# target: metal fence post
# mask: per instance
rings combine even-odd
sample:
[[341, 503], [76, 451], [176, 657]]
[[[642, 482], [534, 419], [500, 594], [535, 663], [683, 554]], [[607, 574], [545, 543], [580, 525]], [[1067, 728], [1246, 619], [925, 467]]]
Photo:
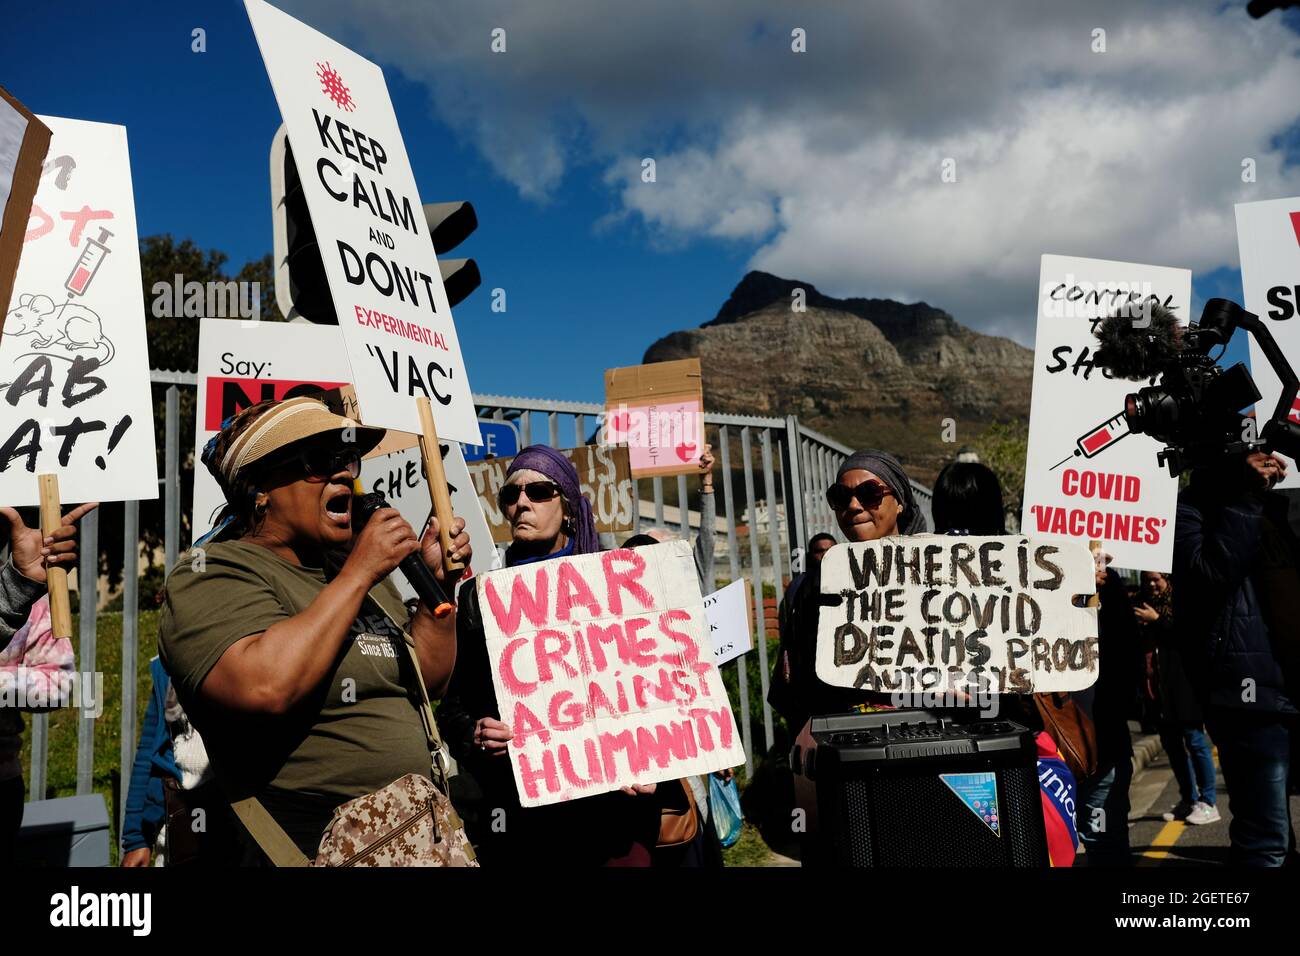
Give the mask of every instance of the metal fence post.
[[45, 799], [48, 750], [48, 713], [33, 714], [32, 723], [31, 764], [29, 786], [29, 800], [34, 801]]
[[123, 535], [124, 539], [122, 609], [121, 699], [122, 703], [120, 749], [121, 796], [118, 820], [118, 834], [123, 827], [127, 793], [135, 754], [138, 663], [138, 627], [139, 501], [133, 500], [124, 503]]
[[[727, 529], [730, 581], [741, 580], [730, 475], [729, 432], [726, 425], [720, 427], [719, 447], [722, 472], [722, 487], [724, 499], [724, 511]], [[741, 729], [747, 779], [753, 776], [753, 748], [746, 664], [746, 655], [742, 655], [734, 662], [737, 668], [738, 688], [742, 713]]]
[[[79, 678], [76, 686], [77, 698], [73, 703], [79, 709], [76, 784], [76, 794], [81, 795], [89, 794], [93, 790], [95, 721], [87, 712], [90, 699], [87, 695], [86, 682], [90, 680], [90, 691], [94, 691], [94, 676], [96, 669], [96, 622], [98, 571], [98, 527], [100, 511], [96, 509], [80, 520], [78, 547], [80, 551], [78, 574], [80, 648], [78, 659]], [[102, 700], [94, 700], [96, 704], [102, 705]]]
[[[164, 526], [165, 572], [175, 566], [179, 555], [180, 521], [179, 456], [179, 395], [177, 386], [173, 384], [166, 390], [165, 421]], [[201, 523], [193, 514], [191, 520], [195, 528]]]
[[679, 509], [679, 519], [680, 533], [683, 540], [690, 542], [690, 528], [689, 505], [687, 486], [687, 480], [685, 475], [677, 475], [677, 485]]
[[796, 416], [786, 416], [786, 459], [789, 476], [786, 486], [792, 494], [788, 494], [786, 500], [788, 525], [792, 537], [791, 549], [805, 547], [808, 536], [806, 526], [804, 492], [802, 477], [803, 471], [800, 460], [800, 441], [798, 421]]
[[753, 584], [753, 596], [755, 611], [757, 636], [756, 641], [759, 652], [760, 675], [765, 741], [765, 752], [774, 745], [774, 733], [771, 708], [768, 699], [768, 663], [766, 631], [764, 617], [761, 562], [757, 528], [757, 511], [752, 464], [752, 448], [749, 426], [742, 426], [741, 434], [745, 487], [748, 509], [748, 518]]

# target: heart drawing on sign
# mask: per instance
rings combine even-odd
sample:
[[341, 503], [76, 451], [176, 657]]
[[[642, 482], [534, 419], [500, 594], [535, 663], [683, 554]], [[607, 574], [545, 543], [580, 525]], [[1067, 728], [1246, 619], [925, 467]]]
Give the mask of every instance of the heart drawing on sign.
[[676, 453], [680, 460], [684, 462], [692, 461], [695, 456], [696, 445], [683, 442], [676, 445]]
[[609, 422], [609, 426], [614, 434], [624, 434], [629, 430], [630, 424], [630, 415], [627, 411], [610, 415]]

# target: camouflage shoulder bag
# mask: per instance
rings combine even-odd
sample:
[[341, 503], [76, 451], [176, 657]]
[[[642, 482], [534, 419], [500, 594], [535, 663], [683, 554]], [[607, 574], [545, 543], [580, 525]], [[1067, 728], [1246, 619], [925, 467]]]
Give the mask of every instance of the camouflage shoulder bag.
[[[446, 752], [438, 732], [411, 635], [399, 626], [403, 645], [419, 691], [419, 709], [431, 755], [432, 780], [419, 774], [408, 774], [381, 789], [346, 802], [336, 809], [320, 843], [315, 861], [309, 862], [255, 797], [231, 803], [234, 810], [264, 852], [276, 866], [367, 867], [398, 866], [477, 867], [475, 851], [465, 833], [462, 821], [447, 796]], [[382, 604], [379, 609], [397, 626]]]

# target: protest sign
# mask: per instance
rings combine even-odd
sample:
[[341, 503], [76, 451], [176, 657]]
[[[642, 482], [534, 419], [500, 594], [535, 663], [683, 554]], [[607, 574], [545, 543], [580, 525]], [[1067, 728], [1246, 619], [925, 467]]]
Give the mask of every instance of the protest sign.
[[140, 263], [126, 129], [120, 126], [49, 117], [40, 118], [52, 131], [47, 169], [32, 204], [0, 352], [0, 499], [10, 505], [34, 505], [39, 498], [36, 474], [58, 472], [63, 502], [156, 499], [157, 472]]
[[[1300, 197], [1237, 204], [1235, 208], [1245, 308], [1265, 321], [1279, 348], [1293, 369], [1300, 369]], [[1281, 396], [1281, 382], [1252, 335], [1249, 340], [1251, 373], [1262, 397], [1256, 404], [1256, 416], [1260, 425], [1271, 418]], [[1300, 488], [1300, 471], [1295, 460], [1281, 455], [1287, 461], [1287, 476], [1274, 487]], [[1292, 402], [1291, 421], [1300, 423], [1300, 396], [1290, 396]]]
[[1163, 444], [1147, 435], [1130, 433], [1123, 415], [1125, 396], [1145, 383], [1109, 378], [1094, 362], [1098, 342], [1092, 331], [1101, 321], [1124, 305], [1134, 309], [1134, 322], [1142, 323], [1142, 308], [1155, 303], [1170, 309], [1185, 325], [1190, 307], [1191, 273], [1187, 270], [1109, 261], [1046, 255], [1042, 256], [1033, 382], [1021, 528], [1026, 534], [1103, 541], [1118, 567], [1166, 571], [1171, 568], [1177, 481], [1156, 459]]
[[[420, 450], [417, 445], [391, 454], [366, 458], [362, 463], [361, 480], [367, 491], [382, 493], [410, 524], [418, 535], [423, 535], [432, 511]], [[471, 573], [499, 566], [496, 549], [458, 443], [445, 442], [440, 445], [454, 514], [465, 521], [473, 552]], [[401, 574], [393, 574], [392, 579], [405, 600], [416, 598], [416, 593]]]
[[703, 407], [700, 362], [694, 359], [610, 369], [605, 372], [606, 407], [602, 443], [628, 445], [632, 477], [642, 477], [697, 473], [703, 441]]
[[710, 637], [715, 656], [715, 663], [720, 666], [745, 654], [753, 649], [753, 630], [750, 623], [747, 581], [740, 579], [705, 597], [704, 606], [710, 632]]
[[823, 605], [819, 612], [815, 670], [820, 679], [831, 685], [884, 693], [961, 690], [982, 695], [1082, 690], [1098, 678], [1097, 609], [1072, 605], [1074, 595], [1095, 593], [1094, 560], [1085, 543], [1016, 536], [961, 537], [918, 535], [833, 546], [820, 564]]
[[32, 206], [51, 136], [49, 128], [0, 86], [0, 338], [2, 338], [4, 318], [9, 308], [11, 294]]
[[221, 429], [221, 423], [240, 410], [262, 401], [279, 400], [314, 394], [349, 384], [351, 374], [338, 329], [332, 326], [259, 322], [252, 323], [226, 319], [203, 319], [200, 324], [196, 409], [193, 519], [196, 539], [210, 528], [215, 512], [225, 501], [218, 484], [201, 462], [201, 454], [209, 439]]
[[647, 784], [720, 770], [745, 761], [727, 695], [710, 652], [705, 616], [689, 544], [670, 542], [643, 548], [551, 559], [478, 575], [477, 587], [499, 711], [514, 734], [508, 750], [522, 806], [535, 806], [588, 796], [635, 784]]
[[426, 396], [432, 402], [440, 438], [480, 444], [477, 416], [449, 305], [411, 167], [380, 67], [261, 0], [244, 1], [286, 128], [319, 247], [366, 423], [419, 434], [415, 397]]
[[[597, 532], [617, 533], [630, 531], [633, 527], [634, 489], [628, 462], [628, 449], [624, 446], [582, 446], [577, 448], [560, 450], [574, 465], [579, 478], [581, 492], [591, 503]], [[497, 494], [506, 481], [506, 473], [514, 458], [502, 458], [469, 463], [469, 471], [485, 517], [491, 529], [494, 541], [508, 544], [511, 540], [510, 526], [499, 506]]]

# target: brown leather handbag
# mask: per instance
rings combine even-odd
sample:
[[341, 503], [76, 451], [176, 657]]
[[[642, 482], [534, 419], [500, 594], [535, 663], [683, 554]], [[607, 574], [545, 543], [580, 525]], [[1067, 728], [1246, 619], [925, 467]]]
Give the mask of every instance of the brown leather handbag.
[[685, 845], [695, 839], [699, 828], [700, 816], [692, 789], [684, 779], [662, 783], [655, 792], [662, 792], [660, 831], [657, 847], [669, 847]]
[[1032, 694], [1033, 699], [1042, 720], [1044, 731], [1051, 736], [1067, 765], [1075, 776], [1077, 783], [1081, 783], [1097, 770], [1097, 746], [1093, 722], [1068, 693], [1062, 692]]

